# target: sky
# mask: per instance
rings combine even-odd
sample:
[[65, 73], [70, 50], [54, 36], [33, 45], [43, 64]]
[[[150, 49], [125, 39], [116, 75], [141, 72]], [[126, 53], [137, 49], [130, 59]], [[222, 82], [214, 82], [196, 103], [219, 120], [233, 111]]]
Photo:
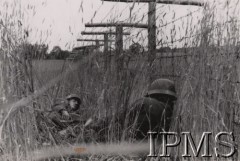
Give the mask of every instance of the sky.
[[[12, 21], [20, 25], [21, 31], [28, 31], [29, 35], [26, 40], [32, 43], [43, 43], [48, 44], [50, 50], [55, 46], [59, 46], [64, 50], [70, 50], [74, 47], [88, 44], [81, 42], [77, 42], [77, 38], [99, 38], [103, 39], [103, 36], [85, 36], [81, 35], [81, 31], [101, 31], [108, 30], [108, 28], [85, 28], [84, 23], [114, 22], [118, 21], [147, 23], [147, 15], [148, 5], [145, 3], [126, 3], [104, 2], [100, 0], [3, 0], [0, 2], [2, 8], [0, 13], [1, 19], [5, 19], [6, 15], [10, 15], [7, 23]], [[196, 29], [204, 13], [203, 8], [192, 6], [168, 5], [157, 4], [157, 17], [156, 19], [158, 38], [157, 42], [163, 41], [166, 42], [170, 41], [171, 33], [175, 30], [175, 39], [183, 37], [185, 35], [187, 30], [191, 31]], [[125, 48], [127, 48], [132, 41], [138, 42], [144, 46], [147, 44], [147, 32], [145, 29], [127, 28], [124, 30], [131, 32], [131, 37], [124, 37], [125, 42]], [[204, 0], [208, 3], [217, 5], [219, 21], [221, 21], [226, 12], [222, 12], [227, 0]], [[168, 23], [170, 24], [164, 27], [159, 27], [161, 26]], [[230, 10], [236, 10], [233, 5]], [[169, 23], [173, 20], [177, 20], [175, 23]], [[232, 0], [236, 4], [238, 0]], [[184, 16], [192, 13], [191, 16]], [[130, 16], [130, 10], [131, 12], [131, 19]], [[192, 30], [189, 29], [190, 26]]]

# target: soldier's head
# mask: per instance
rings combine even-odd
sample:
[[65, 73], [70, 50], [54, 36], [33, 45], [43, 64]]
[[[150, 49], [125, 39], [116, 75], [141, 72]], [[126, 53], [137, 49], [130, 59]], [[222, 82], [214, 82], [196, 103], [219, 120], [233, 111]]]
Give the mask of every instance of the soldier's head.
[[68, 102], [69, 106], [71, 109], [72, 110], [74, 111], [79, 109], [79, 108], [81, 104], [81, 99], [75, 94], [71, 94], [66, 97], [66, 98]]
[[157, 79], [150, 84], [152, 85], [150, 85], [147, 93], [146, 96], [149, 97], [156, 99], [159, 101], [166, 103], [172, 104], [177, 98], [176, 93], [174, 82], [168, 79], [164, 79], [160, 78], [161, 79]]

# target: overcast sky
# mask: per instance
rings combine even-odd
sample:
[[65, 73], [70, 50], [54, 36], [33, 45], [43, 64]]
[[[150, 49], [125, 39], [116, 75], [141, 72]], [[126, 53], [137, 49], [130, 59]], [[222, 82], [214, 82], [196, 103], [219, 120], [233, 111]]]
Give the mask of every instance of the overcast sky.
[[[93, 31], [108, 30], [105, 28], [89, 28], [85, 29], [84, 24], [90, 22], [103, 22], [118, 21], [147, 23], [147, 13], [148, 5], [144, 3], [137, 4], [127, 3], [102, 2], [101, 0], [2, 0], [1, 2], [2, 9], [0, 16], [4, 17], [4, 13], [9, 14], [11, 10], [18, 9], [20, 14], [15, 14], [14, 18], [20, 20], [23, 29], [29, 31], [28, 41], [34, 43], [36, 42], [49, 44], [50, 50], [53, 46], [58, 45], [63, 49], [71, 50], [74, 47], [82, 45], [84, 44], [76, 41], [77, 38], [94, 38], [90, 36], [81, 36], [81, 31]], [[157, 26], [160, 26], [193, 12], [191, 16], [187, 16], [184, 18], [180, 19], [173, 24], [170, 24], [165, 27], [158, 28], [158, 40], [163, 39], [163, 41], [167, 41], [169, 39], [171, 30], [176, 27], [176, 37], [181, 37], [186, 33], [184, 32], [189, 24], [192, 28], [199, 23], [202, 15], [202, 7], [157, 4]], [[131, 42], [132, 40], [137, 41], [145, 45], [147, 40], [146, 38], [147, 32], [145, 29], [125, 29], [131, 32], [131, 36], [124, 40]], [[220, 10], [219, 15], [224, 14], [221, 7], [225, 5], [227, 0], [219, 0], [215, 2]], [[208, 3], [213, 3], [215, 0], [209, 0]], [[239, 0], [232, 0], [236, 3]], [[130, 17], [130, 10], [131, 14], [131, 20]], [[9, 4], [7, 8], [6, 4]], [[234, 10], [234, 6], [233, 8], [230, 10]], [[102, 38], [100, 35], [98, 38]]]

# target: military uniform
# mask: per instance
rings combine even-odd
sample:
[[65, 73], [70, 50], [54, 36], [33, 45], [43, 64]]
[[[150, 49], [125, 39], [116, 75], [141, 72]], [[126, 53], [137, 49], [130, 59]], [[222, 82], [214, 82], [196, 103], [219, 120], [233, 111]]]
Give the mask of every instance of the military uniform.
[[[110, 123], [114, 125], [113, 130], [116, 138], [125, 141], [134, 141], [145, 140], [148, 138], [147, 134], [149, 131], [156, 132], [168, 131], [170, 127], [174, 108], [174, 101], [177, 99], [176, 94], [175, 87], [173, 82], [167, 79], [156, 79], [150, 86], [146, 95], [143, 97], [137, 100], [125, 111], [121, 111], [113, 117], [116, 117], [115, 122]], [[91, 125], [91, 128], [100, 136], [99, 141], [107, 141], [107, 136], [109, 132], [108, 126], [109, 122], [108, 122], [111, 118], [106, 117], [94, 125]], [[102, 127], [106, 127], [108, 128], [104, 131]]]
[[49, 117], [52, 121], [57, 127], [57, 128], [61, 129], [61, 130], [66, 128], [71, 125], [69, 121], [73, 119], [71, 118], [67, 119], [63, 117], [62, 111], [63, 112], [65, 109], [70, 115], [74, 113], [76, 114], [80, 112], [74, 111], [74, 112], [69, 109], [68, 104], [64, 103], [61, 104], [53, 106], [51, 113], [50, 111]]
[[123, 134], [125, 138], [132, 138], [135, 140], [140, 140], [148, 138], [147, 134], [149, 131], [156, 132], [168, 131], [169, 130], [172, 118], [174, 104], [173, 102], [177, 99], [176, 94], [175, 87], [173, 82], [167, 79], [156, 79], [150, 86], [146, 95], [133, 103], [124, 118], [126, 118], [125, 121]]
[[168, 131], [169, 129], [172, 115], [173, 107], [166, 104], [153, 98], [147, 97], [143, 97], [134, 103], [129, 111], [126, 116], [125, 128], [123, 129], [129, 129], [128, 137], [133, 138], [137, 140], [145, 139], [149, 136], [147, 136], [148, 131], [156, 131], [154, 132]]
[[[80, 110], [80, 106], [81, 102], [80, 98], [76, 95], [74, 94], [72, 94], [68, 96], [67, 95], [66, 100], [60, 99], [56, 100], [55, 104], [53, 105], [51, 113], [49, 114], [49, 118], [60, 128], [65, 128], [69, 125], [65, 123], [68, 121], [69, 123], [71, 119], [72, 121], [77, 120], [75, 119], [80, 120], [80, 118], [79, 118], [81, 113]], [[71, 108], [68, 101], [71, 99], [75, 99], [78, 100], [78, 106], [75, 110], [75, 108]], [[65, 111], [71, 116], [67, 119], [63, 117], [63, 112]], [[61, 121], [61, 120], [65, 120], [66, 121]], [[80, 115], [79, 116], [79, 117], [76, 116]]]
[[[83, 119], [82, 119], [80, 114], [81, 114], [80, 108], [81, 100], [76, 95], [71, 95], [67, 97], [66, 100], [57, 100], [55, 104], [53, 105], [52, 110], [49, 114], [48, 117], [51, 121], [52, 122], [54, 123], [57, 133], [55, 136], [58, 137], [60, 137], [56, 135], [63, 135], [61, 136], [65, 138], [59, 138], [61, 139], [65, 139], [69, 137], [70, 136], [76, 138], [80, 132], [81, 131], [81, 127], [80, 126], [84, 124]], [[68, 102], [69, 99], [75, 98], [76, 96], [78, 100], [79, 99], [79, 106], [75, 109], [71, 108]], [[64, 117], [64, 116], [63, 112], [66, 111], [69, 115], [69, 117], [68, 118]]]

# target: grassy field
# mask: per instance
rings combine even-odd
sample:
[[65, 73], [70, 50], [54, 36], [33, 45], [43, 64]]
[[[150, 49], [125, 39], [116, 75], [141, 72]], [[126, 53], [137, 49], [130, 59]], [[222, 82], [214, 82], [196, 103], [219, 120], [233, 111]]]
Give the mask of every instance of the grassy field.
[[[104, 71], [102, 62], [93, 53], [79, 61], [73, 62], [61, 60], [31, 60], [32, 51], [26, 47], [27, 42], [23, 37], [21, 27], [13, 28], [9, 17], [19, 17], [15, 15], [7, 16], [1, 24], [0, 77], [0, 95], [1, 99], [0, 120], [0, 160], [18, 161], [33, 160], [58, 157], [54, 160], [70, 160], [68, 155], [74, 155], [78, 152], [71, 149], [71, 145], [61, 147], [55, 146], [46, 148], [39, 139], [40, 135], [37, 128], [36, 111], [49, 111], [55, 99], [64, 97], [71, 93], [77, 93], [82, 99], [85, 112], [83, 117], [88, 118], [93, 116], [98, 120], [110, 115], [108, 131], [105, 135], [108, 139], [107, 144], [97, 146], [82, 144], [77, 146], [89, 148], [90, 154], [83, 152], [85, 156], [77, 156], [85, 160], [138, 160], [131, 155], [148, 150], [148, 144], [134, 145], [122, 145], [110, 144], [118, 141], [121, 134], [117, 124], [110, 122], [117, 117], [118, 112], [127, 108], [137, 99], [144, 95], [151, 79], [162, 78], [168, 78], [174, 80], [176, 84], [178, 99], [175, 107], [171, 130], [177, 132], [190, 131], [195, 139], [199, 139], [203, 132], [208, 131], [214, 133], [209, 139], [214, 140], [214, 136], [221, 131], [233, 132], [234, 137], [232, 141], [238, 146], [240, 142], [240, 113], [239, 106], [240, 102], [239, 93], [240, 72], [239, 59], [239, 25], [233, 18], [221, 23], [214, 16], [215, 6], [206, 6], [203, 14], [203, 18], [199, 23], [199, 27], [196, 33], [191, 33], [189, 29], [185, 29], [192, 39], [184, 39], [186, 50], [180, 52], [172, 50], [166, 53], [159, 53], [150, 69], [146, 60], [147, 56], [135, 55], [131, 61], [125, 63], [124, 67], [120, 72], [116, 72], [116, 65], [113, 60], [110, 70]], [[226, 160], [239, 161], [238, 149], [232, 158], [218, 158], [214, 155], [210, 158], [193, 157], [188, 159], [181, 157], [184, 145], [171, 149], [172, 160]], [[218, 146], [213, 140], [210, 145], [210, 151], [213, 155], [214, 148]], [[223, 152], [227, 153], [229, 149], [225, 148]]]
[[[232, 58], [236, 55], [231, 50], [226, 57], [226, 48], [220, 52], [214, 48], [204, 49], [208, 54], [204, 57], [202, 48], [199, 48], [192, 53], [189, 61], [182, 60], [180, 65], [179, 58], [165, 58], [169, 61], [160, 59], [155, 65], [165, 67], [165, 68], [156, 67], [154, 72], [155, 78], [163, 77], [172, 79], [175, 74], [173, 68], [177, 69], [177, 66], [188, 68], [175, 70], [180, 76], [174, 78], [176, 82], [178, 91], [178, 98], [171, 131], [191, 131], [196, 138], [200, 138], [203, 131], [208, 131], [213, 132], [213, 136], [220, 131], [233, 131], [236, 135], [236, 144], [238, 141], [237, 131], [240, 129], [234, 124], [235, 118], [238, 114], [235, 95], [238, 91], [237, 85], [238, 75], [233, 73], [239, 68], [232, 69], [236, 60]], [[83, 107], [86, 108], [86, 117], [95, 116], [99, 119], [108, 115], [114, 115], [118, 111], [129, 106], [133, 101], [144, 95], [148, 85], [147, 71], [142, 59], [140, 60], [131, 62], [129, 70], [123, 70], [121, 80], [116, 80], [116, 73], [113, 71], [106, 73], [95, 64], [92, 66], [83, 61], [75, 62], [69, 62], [62, 60], [43, 60], [33, 61], [33, 75], [35, 91], [41, 90], [52, 80], [59, 77], [59, 79], [55, 80], [44, 93], [35, 99], [36, 105], [29, 108], [38, 108], [41, 110], [49, 110], [54, 99], [64, 97], [70, 93], [78, 93], [83, 100]], [[8, 148], [12, 149], [14, 153], [12, 155], [19, 158], [13, 158], [21, 161], [21, 155], [30, 155], [30, 150], [41, 147], [39, 142], [33, 139], [37, 136], [35, 129], [28, 129], [27, 135], [33, 135], [31, 144], [24, 143], [24, 132], [11, 134], [11, 140]], [[20, 119], [22, 130], [30, 126], [28, 124], [29, 119], [34, 121], [34, 117], [29, 113], [24, 110], [20, 110], [9, 118], [8, 128], [18, 128], [14, 122]], [[107, 155], [95, 155], [88, 158], [93, 160], [97, 158], [101, 160], [108, 158], [115, 160], [130, 160], [129, 156], [123, 152], [119, 159], [119, 154], [112, 152]], [[109, 142], [111, 142], [117, 139], [117, 131], [113, 128], [108, 135]], [[19, 144], [19, 139], [25, 144], [26, 148], [30, 148], [28, 153], [23, 153], [22, 148], [12, 148]], [[180, 155], [183, 147], [175, 148], [170, 154]], [[120, 97], [118, 92], [125, 92]], [[68, 150], [67, 154], [75, 154]], [[133, 146], [133, 151], [139, 149]], [[42, 155], [47, 155], [47, 153], [40, 153]], [[212, 144], [212, 149], [216, 146]], [[120, 145], [120, 149], [125, 147]], [[146, 146], [145, 152], [149, 148]], [[9, 151], [5, 154], [13, 153]], [[157, 75], [160, 73], [165, 76]], [[212, 55], [209, 54], [210, 49]], [[174, 66], [170, 65], [174, 62]], [[19, 154], [15, 153], [19, 150]], [[53, 147], [53, 150], [58, 148]]]
[[[63, 98], [70, 93], [78, 93], [83, 100], [83, 107], [86, 108], [86, 117], [95, 116], [99, 119], [108, 115], [113, 115], [118, 111], [129, 106], [133, 101], [143, 96], [147, 88], [149, 82], [146, 64], [143, 63], [143, 59], [131, 62], [129, 70], [123, 70], [121, 80], [116, 80], [116, 73], [113, 71], [104, 72], [102, 68], [95, 64], [89, 63], [89, 58], [87, 61], [69, 62], [62, 60], [40, 60], [32, 62], [32, 76], [34, 88], [36, 92], [40, 91], [47, 86], [46, 90], [39, 96], [25, 108], [20, 108], [10, 115], [4, 126], [3, 137], [3, 155], [10, 160], [24, 160], [31, 157], [31, 150], [41, 147], [40, 141], [35, 140], [39, 134], [33, 126], [36, 121], [32, 114], [32, 109], [49, 110], [51, 105], [56, 98]], [[197, 48], [193, 52], [189, 52], [188, 60], [179, 58], [164, 58], [160, 59], [155, 62], [156, 66], [153, 74], [155, 78], [162, 77], [174, 79], [177, 85], [178, 93], [178, 99], [174, 114], [175, 115], [172, 126], [171, 131], [191, 131], [197, 139], [201, 137], [203, 131], [213, 131], [213, 136], [220, 131], [233, 131], [235, 135], [236, 143], [238, 143], [238, 135], [239, 127], [235, 124], [238, 114], [238, 82], [238, 62], [235, 58], [235, 48], [224, 48], [224, 50], [216, 48], [206, 47], [204, 48]], [[94, 160], [105, 160], [106, 158], [114, 160], [129, 160], [133, 158], [123, 152], [121, 155], [111, 152], [109, 154], [103, 155], [85, 155], [85, 159]], [[108, 135], [109, 142], [116, 140], [117, 132], [114, 128], [110, 129]], [[181, 154], [183, 147], [173, 148], [171, 154], [176, 157]], [[40, 153], [38, 157], [46, 155], [47, 153]], [[66, 154], [74, 154], [69, 150]], [[133, 146], [133, 151], [139, 149]], [[212, 144], [212, 149], [216, 146]], [[25, 145], [20, 147], [16, 145]], [[200, 160], [198, 157], [194, 160]], [[120, 148], [124, 149], [124, 145]], [[53, 150], [58, 148], [53, 147]], [[179, 55], [179, 53], [174, 54]]]

